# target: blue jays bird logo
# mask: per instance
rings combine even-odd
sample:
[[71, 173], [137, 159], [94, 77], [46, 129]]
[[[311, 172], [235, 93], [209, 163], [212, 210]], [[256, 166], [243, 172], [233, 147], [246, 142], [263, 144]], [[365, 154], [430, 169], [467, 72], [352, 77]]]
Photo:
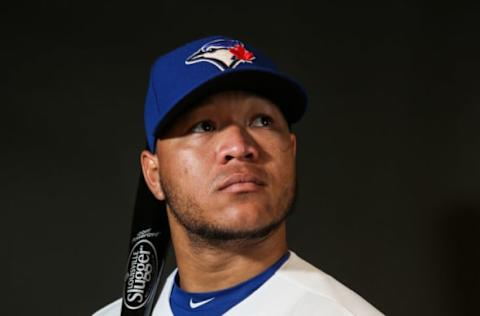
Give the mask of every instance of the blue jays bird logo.
[[226, 69], [232, 69], [241, 63], [251, 63], [255, 58], [254, 54], [246, 49], [243, 43], [237, 40], [221, 39], [215, 40], [205, 44], [197, 51], [186, 59], [185, 63], [188, 65], [200, 62], [208, 62], [216, 66], [222, 71]]

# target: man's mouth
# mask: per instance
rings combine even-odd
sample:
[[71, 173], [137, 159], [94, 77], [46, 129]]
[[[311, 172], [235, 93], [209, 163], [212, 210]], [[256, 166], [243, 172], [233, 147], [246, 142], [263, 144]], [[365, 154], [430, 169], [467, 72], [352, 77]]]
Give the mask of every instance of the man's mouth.
[[218, 187], [218, 191], [231, 192], [237, 193], [242, 192], [250, 192], [259, 190], [261, 187], [265, 186], [265, 182], [258, 177], [254, 175], [250, 174], [244, 174], [237, 173], [229, 176], [224, 180], [220, 184]]

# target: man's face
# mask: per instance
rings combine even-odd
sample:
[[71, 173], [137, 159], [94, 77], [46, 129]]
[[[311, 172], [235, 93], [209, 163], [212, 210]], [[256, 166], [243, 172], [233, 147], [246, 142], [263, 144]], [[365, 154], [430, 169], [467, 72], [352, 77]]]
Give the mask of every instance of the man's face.
[[241, 92], [224, 92], [210, 97], [203, 103], [184, 114], [173, 123], [166, 134], [157, 140], [156, 149], [161, 187], [169, 209], [181, 225], [190, 233], [208, 240], [250, 239], [263, 237], [279, 226], [283, 221], [293, 203], [295, 187], [295, 157], [296, 143], [295, 136], [290, 133], [287, 123], [280, 110], [270, 101], [261, 97]]

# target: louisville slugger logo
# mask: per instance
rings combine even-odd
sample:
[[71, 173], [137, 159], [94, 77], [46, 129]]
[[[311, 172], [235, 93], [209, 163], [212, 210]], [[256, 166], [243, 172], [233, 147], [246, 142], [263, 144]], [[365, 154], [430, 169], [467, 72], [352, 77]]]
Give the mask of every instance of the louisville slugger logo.
[[157, 272], [157, 267], [158, 261], [156, 251], [154, 245], [148, 240], [142, 239], [133, 246], [129, 256], [123, 303], [130, 309], [138, 309], [145, 305], [152, 291], [153, 284], [155, 281], [155, 275]]

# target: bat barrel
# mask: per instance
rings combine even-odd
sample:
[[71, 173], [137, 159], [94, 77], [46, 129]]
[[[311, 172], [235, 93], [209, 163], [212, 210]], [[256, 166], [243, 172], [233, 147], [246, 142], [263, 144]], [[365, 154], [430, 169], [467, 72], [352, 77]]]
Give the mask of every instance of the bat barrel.
[[160, 201], [155, 198], [148, 188], [141, 173], [139, 180], [132, 224], [127, 267], [124, 281], [124, 285], [121, 316], [150, 316], [156, 301], [160, 287], [160, 280], [164, 265], [170, 239], [170, 234], [166, 212], [165, 203]]

